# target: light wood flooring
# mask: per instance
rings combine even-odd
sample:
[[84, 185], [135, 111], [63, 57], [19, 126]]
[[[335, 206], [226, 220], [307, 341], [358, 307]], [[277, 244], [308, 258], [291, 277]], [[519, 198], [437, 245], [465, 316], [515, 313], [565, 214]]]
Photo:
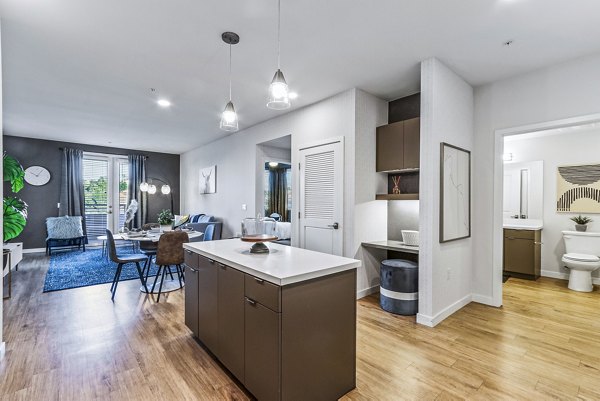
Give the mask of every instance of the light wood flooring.
[[[543, 278], [535, 282], [511, 279], [504, 286], [504, 307], [500, 309], [470, 304], [433, 329], [416, 325], [414, 319], [388, 314], [379, 309], [376, 296], [358, 301], [357, 366], [357, 388], [345, 396], [343, 400], [452, 400], [457, 399], [510, 400], [579, 399], [600, 400], [600, 292], [584, 294], [566, 290], [566, 282]], [[192, 337], [183, 323], [183, 292], [169, 293], [159, 304], [139, 292], [139, 282], [134, 280], [120, 283], [114, 304], [110, 301], [109, 284], [43, 294], [42, 290], [48, 259], [41, 256], [28, 256], [13, 277], [13, 298], [4, 302], [6, 354], [0, 364], [0, 400], [246, 400], [251, 398]]]

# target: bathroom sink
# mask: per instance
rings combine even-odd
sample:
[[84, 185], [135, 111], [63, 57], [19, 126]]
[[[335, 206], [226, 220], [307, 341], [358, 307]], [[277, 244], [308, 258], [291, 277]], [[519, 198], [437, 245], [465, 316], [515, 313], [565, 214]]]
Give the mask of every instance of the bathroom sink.
[[524, 230], [541, 230], [543, 227], [543, 221], [538, 219], [525, 219], [505, 218], [503, 222], [503, 228], [507, 229]]

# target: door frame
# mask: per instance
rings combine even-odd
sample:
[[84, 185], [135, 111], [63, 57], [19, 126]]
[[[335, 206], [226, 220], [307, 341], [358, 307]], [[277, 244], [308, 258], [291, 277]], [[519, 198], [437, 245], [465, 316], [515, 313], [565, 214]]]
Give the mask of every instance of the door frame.
[[[340, 231], [342, 236], [342, 254], [345, 255], [346, 247], [345, 241], [346, 237], [345, 213], [345, 209], [344, 205], [346, 201], [346, 155], [345, 136], [337, 136], [309, 142], [297, 145], [294, 144], [294, 137], [292, 137], [292, 177], [293, 185], [292, 189], [293, 199], [293, 204], [298, 205], [292, 217], [293, 246], [300, 247], [300, 232], [301, 228], [300, 221], [297, 214], [300, 210], [300, 199], [301, 195], [300, 190], [300, 152], [303, 150], [336, 143], [340, 142], [342, 149], [341, 155], [342, 177], [342, 201], [340, 207], [340, 214], [341, 218], [339, 223], [342, 227]], [[294, 171], [298, 172], [296, 175]]]
[[494, 181], [493, 214], [491, 217], [493, 224], [492, 273], [492, 305], [499, 307], [503, 304], [503, 218], [503, 198], [504, 164], [503, 160], [504, 146], [504, 137], [553, 129], [564, 128], [600, 122], [600, 113], [586, 115], [526, 125], [503, 129], [499, 129], [495, 130], [494, 154]]

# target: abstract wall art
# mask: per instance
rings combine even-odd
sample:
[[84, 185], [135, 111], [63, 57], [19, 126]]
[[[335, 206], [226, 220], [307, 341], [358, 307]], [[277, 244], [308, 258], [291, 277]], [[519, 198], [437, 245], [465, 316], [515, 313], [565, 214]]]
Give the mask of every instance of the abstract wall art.
[[204, 168], [201, 168], [199, 174], [199, 192], [202, 194], [212, 194], [216, 193], [216, 165]]
[[586, 165], [559, 166], [557, 172], [557, 212], [562, 213], [600, 213], [600, 164], [589, 164]]
[[440, 191], [440, 242], [442, 243], [467, 238], [471, 236], [471, 157], [470, 151], [445, 143], [441, 143], [440, 163], [441, 167], [440, 176], [441, 180]]

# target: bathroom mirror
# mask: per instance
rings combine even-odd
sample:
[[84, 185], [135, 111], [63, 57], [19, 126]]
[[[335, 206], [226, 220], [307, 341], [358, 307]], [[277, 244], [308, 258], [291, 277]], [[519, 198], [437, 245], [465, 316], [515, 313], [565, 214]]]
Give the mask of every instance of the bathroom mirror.
[[532, 161], [534, 162], [504, 163], [504, 193], [503, 210], [505, 218], [516, 218], [543, 219], [543, 161]]

